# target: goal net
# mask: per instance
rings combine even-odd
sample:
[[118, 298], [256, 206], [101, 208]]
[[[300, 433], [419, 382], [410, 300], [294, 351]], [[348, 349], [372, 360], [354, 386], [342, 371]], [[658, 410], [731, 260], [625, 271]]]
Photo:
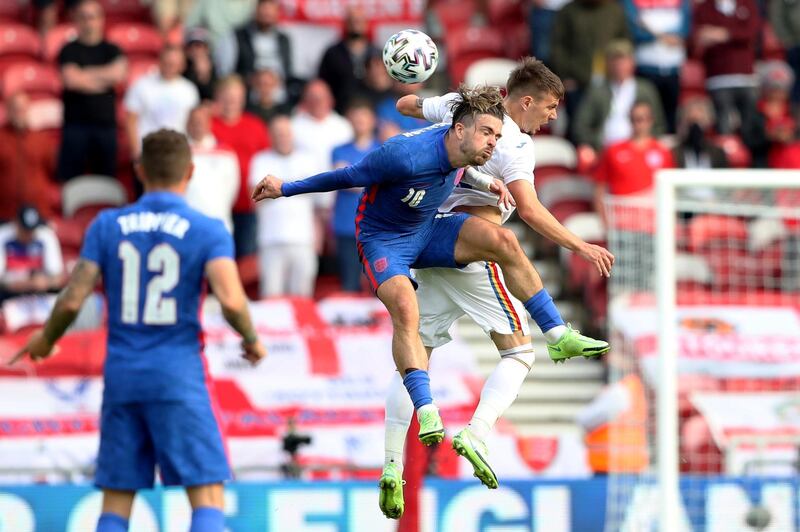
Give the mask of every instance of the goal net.
[[655, 193], [649, 197], [615, 197], [606, 202], [609, 247], [617, 259], [609, 286], [609, 326], [613, 350], [607, 358], [610, 384], [641, 391], [638, 397], [631, 396], [640, 413], [609, 424], [608, 488], [605, 531], [610, 532], [798, 531], [798, 451], [800, 447], [800, 172], [744, 170], [669, 170], [659, 172]]

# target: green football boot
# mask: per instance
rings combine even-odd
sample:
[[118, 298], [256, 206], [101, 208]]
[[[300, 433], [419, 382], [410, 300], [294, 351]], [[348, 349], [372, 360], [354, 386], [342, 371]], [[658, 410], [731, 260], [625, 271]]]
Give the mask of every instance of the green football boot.
[[554, 344], [548, 344], [547, 347], [550, 358], [556, 363], [563, 362], [570, 358], [581, 356], [588, 358], [599, 356], [609, 351], [610, 347], [608, 343], [604, 341], [596, 340], [580, 334], [578, 330], [572, 329], [571, 325], [567, 325], [567, 332]]
[[418, 438], [424, 445], [429, 446], [433, 444], [440, 443], [444, 438], [444, 428], [438, 409], [434, 409], [421, 410], [418, 414], [418, 420], [420, 427]]
[[394, 519], [400, 519], [404, 510], [404, 503], [403, 486], [405, 483], [399, 470], [395, 463], [389, 463], [384, 466], [382, 475], [379, 480], [379, 506], [382, 512], [387, 518]]
[[484, 443], [479, 441], [466, 427], [453, 437], [452, 446], [456, 453], [465, 458], [471, 463], [474, 471], [474, 476], [478, 478], [482, 483], [490, 489], [497, 489], [498, 485], [498, 481], [496, 475], [488, 463], [488, 451]]

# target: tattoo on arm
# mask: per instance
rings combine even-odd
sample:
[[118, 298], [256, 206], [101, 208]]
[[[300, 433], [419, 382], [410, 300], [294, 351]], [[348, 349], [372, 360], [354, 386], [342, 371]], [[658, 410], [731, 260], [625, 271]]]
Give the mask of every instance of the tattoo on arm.
[[416, 102], [416, 107], [420, 109], [424, 108], [423, 107], [423, 102], [424, 98], [420, 97], [417, 97]]
[[91, 261], [80, 259], [74, 268], [67, 285], [59, 294], [49, 317], [44, 327], [44, 336], [50, 343], [54, 343], [61, 337], [77, 316], [79, 310], [84, 301], [93, 290], [100, 276], [99, 266]]

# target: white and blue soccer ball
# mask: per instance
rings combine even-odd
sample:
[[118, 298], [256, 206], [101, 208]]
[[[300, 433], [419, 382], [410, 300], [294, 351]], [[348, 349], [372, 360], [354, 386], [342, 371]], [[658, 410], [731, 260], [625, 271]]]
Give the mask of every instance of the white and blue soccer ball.
[[384, 45], [383, 52], [383, 62], [390, 76], [396, 80], [408, 84], [421, 83], [428, 79], [434, 72], [438, 64], [439, 53], [436, 45], [428, 35], [418, 30], [406, 29], [391, 36]]

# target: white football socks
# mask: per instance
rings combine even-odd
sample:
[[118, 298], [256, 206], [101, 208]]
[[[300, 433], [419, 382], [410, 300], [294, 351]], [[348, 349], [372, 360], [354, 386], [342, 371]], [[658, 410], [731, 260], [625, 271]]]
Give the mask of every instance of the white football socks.
[[414, 406], [399, 373], [395, 372], [390, 385], [385, 404], [385, 455], [384, 464], [395, 463], [402, 473], [403, 467], [403, 460], [404, 446], [408, 429], [414, 412]]
[[[525, 378], [529, 372], [529, 367], [533, 362], [533, 347], [529, 344], [501, 352], [502, 357], [500, 361], [487, 379], [482, 389], [479, 403], [468, 426], [471, 433], [479, 439], [483, 441], [504, 411], [513, 403]], [[524, 363], [516, 358], [522, 359]]]
[[557, 343], [560, 338], [568, 331], [567, 327], [564, 325], [558, 325], [543, 333], [543, 334], [548, 344], [553, 344]]

